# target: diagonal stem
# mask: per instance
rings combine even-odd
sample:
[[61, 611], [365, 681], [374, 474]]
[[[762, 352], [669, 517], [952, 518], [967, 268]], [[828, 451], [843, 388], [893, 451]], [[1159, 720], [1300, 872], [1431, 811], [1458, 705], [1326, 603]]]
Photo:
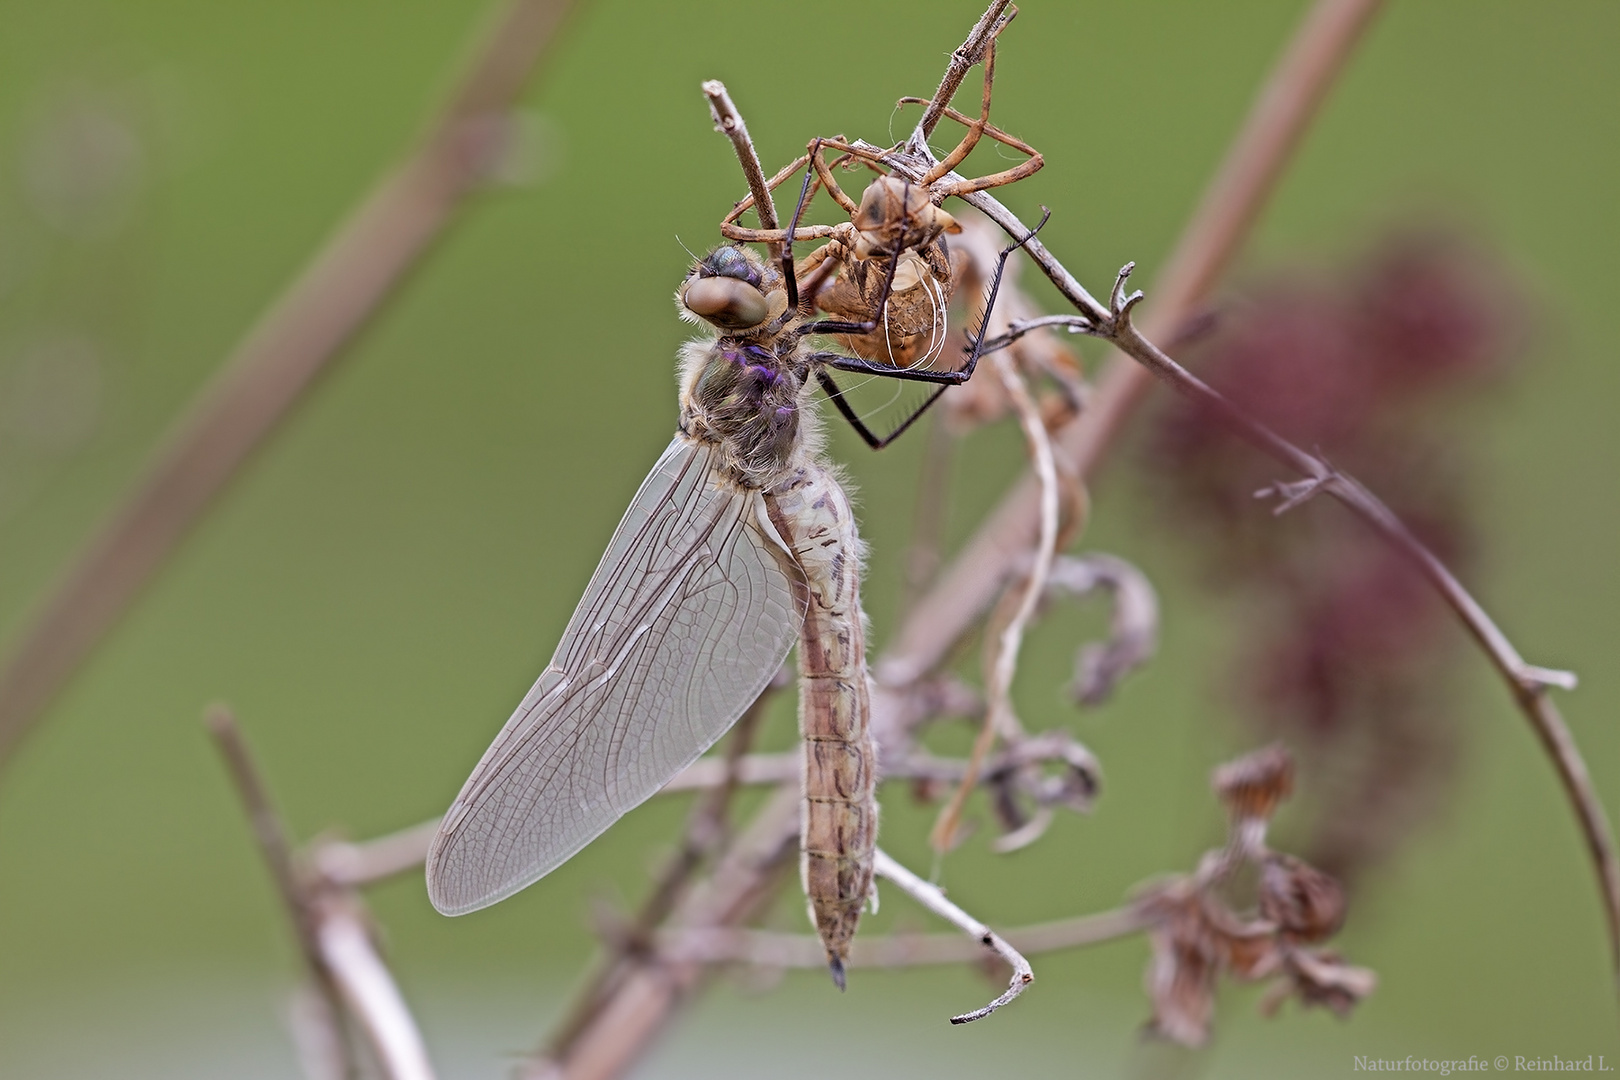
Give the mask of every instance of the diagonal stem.
[[455, 209], [499, 158], [506, 132], [502, 116], [524, 84], [568, 8], [568, 0], [511, 0], [496, 19], [445, 107], [410, 154], [385, 176], [248, 335], [170, 432], [141, 477], [83, 550], [12, 646], [0, 669], [0, 764], [4, 763], [57, 694], [163, 566], [219, 494], [377, 312], [450, 222]]

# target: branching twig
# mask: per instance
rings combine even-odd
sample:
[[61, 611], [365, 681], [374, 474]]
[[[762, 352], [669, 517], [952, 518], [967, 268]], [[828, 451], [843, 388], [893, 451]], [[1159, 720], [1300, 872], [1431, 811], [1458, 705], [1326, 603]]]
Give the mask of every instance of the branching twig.
[[250, 819], [253, 833], [292, 923], [312, 981], [323, 1002], [322, 1014], [336, 1025], [335, 1038], [321, 1040], [323, 1049], [341, 1057], [331, 1063], [336, 1075], [351, 1076], [357, 1067], [342, 1028], [345, 1017], [354, 1019], [387, 1080], [432, 1080], [433, 1072], [422, 1037], [392, 977], [377, 950], [357, 899], [346, 891], [301, 872], [285, 830], [233, 715], [225, 708], [213, 708], [205, 717]]
[[937, 853], [951, 851], [967, 796], [977, 781], [978, 769], [998, 734], [1010, 740], [1022, 732], [1011, 704], [1011, 685], [1015, 674], [1023, 635], [1045, 590], [1057, 544], [1059, 528], [1059, 497], [1058, 478], [1052, 447], [1040, 411], [1009, 355], [1003, 350], [990, 357], [1022, 426], [1041, 490], [1039, 535], [1029, 574], [1016, 610], [995, 636], [986, 673], [986, 715], [971, 755], [967, 774], [938, 818], [929, 842]]
[[762, 230], [778, 229], [778, 221], [770, 188], [743, 118], [731, 100], [724, 84], [717, 79], [703, 82], [701, 89], [708, 101], [716, 130], [725, 135], [731, 142], [751, 192], [754, 208]]
[[911, 143], [926, 149], [926, 140], [932, 133], [968, 72], [984, 58], [986, 47], [995, 39], [1001, 28], [1015, 16], [1017, 9], [1011, 7], [1010, 0], [992, 0], [991, 4], [972, 29], [962, 45], [953, 51], [946, 71], [935, 93], [926, 106], [911, 137]]
[[[704, 970], [701, 964], [668, 960], [654, 951], [624, 958], [622, 975], [600, 994], [577, 1026], [550, 1040], [547, 1050], [525, 1072], [525, 1076], [553, 1080], [604, 1080], [621, 1075], [699, 984]], [[800, 796], [797, 785], [780, 787], [724, 855], [703, 888], [690, 893], [668, 920], [672, 928], [734, 927], [754, 916], [773, 894], [787, 855], [797, 845]]]
[[[825, 949], [814, 935], [752, 930], [670, 930], [660, 937], [660, 949], [671, 957], [711, 964], [745, 963], [768, 968], [825, 969]], [[985, 958], [983, 942], [961, 934], [901, 933], [884, 936], [858, 937], [851, 946], [850, 965], [855, 968], [894, 968], [972, 962]], [[1000, 934], [1008, 944], [1027, 956], [1095, 945], [1125, 937], [1143, 930], [1149, 922], [1134, 905], [1103, 912], [1011, 929]]]
[[[1152, 376], [1205, 405], [1238, 434], [1335, 497], [1411, 559], [1465, 625], [1500, 674], [1552, 760], [1582, 829], [1603, 896], [1612, 967], [1620, 976], [1620, 868], [1609, 823], [1572, 736], [1545, 690], [1569, 684], [1569, 675], [1527, 664], [1479, 603], [1389, 509], [1360, 484], [1246, 416], [1170, 358], [1133, 324], [1129, 311], [1142, 294], [1122, 294], [1129, 267], [1121, 272], [1107, 306], [1100, 304], [1036, 238], [1023, 244], [1032, 259], [1081, 315], [1072, 325], [1115, 345], [1148, 373], [1128, 379], [1131, 385]], [[1157, 323], [1174, 329], [1210, 288], [1258, 210], [1311, 113], [1378, 4], [1374, 0], [1319, 0], [1257, 105], [1182, 242], [1167, 277], [1169, 295]], [[1013, 492], [916, 609], [898, 637], [896, 651], [878, 664], [878, 676], [902, 682], [929, 670], [967, 623], [963, 611], [976, 609], [994, 571], [1017, 549], [1003, 546], [1012, 535], [1028, 536], [1027, 485]], [[1102, 406], [1102, 389], [1075, 428], [1088, 424], [1090, 456], [1076, 452], [1077, 440], [1064, 439], [1070, 464], [1085, 474], [1117, 428], [1109, 417], [1091, 419]], [[962, 196], [1015, 239], [1029, 236], [1028, 227], [986, 190]], [[895, 157], [886, 162], [904, 175], [921, 175], [932, 163], [930, 151], [907, 144], [914, 161]], [[1120, 391], [1121, 415], [1140, 390]]]
[[239, 346], [171, 431], [131, 491], [103, 524], [20, 635], [0, 669], [0, 762], [4, 762], [60, 689], [163, 565], [209, 504], [384, 302], [439, 236], [456, 206], [497, 161], [508, 132], [502, 116], [525, 81], [568, 6], [567, 0], [510, 0], [446, 105], [410, 155], [384, 177]]

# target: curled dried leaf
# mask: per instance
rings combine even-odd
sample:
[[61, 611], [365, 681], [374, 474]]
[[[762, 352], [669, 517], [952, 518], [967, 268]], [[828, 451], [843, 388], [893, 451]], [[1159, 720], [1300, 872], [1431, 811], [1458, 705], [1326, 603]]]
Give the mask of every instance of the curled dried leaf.
[[1272, 854], [1266, 860], [1261, 870], [1259, 889], [1260, 910], [1264, 917], [1276, 923], [1284, 934], [1298, 942], [1319, 942], [1331, 937], [1342, 925], [1346, 908], [1343, 889], [1334, 878], [1297, 858], [1282, 854]]
[[1374, 991], [1377, 981], [1376, 974], [1368, 969], [1347, 964], [1337, 952], [1330, 950], [1291, 949], [1286, 952], [1284, 960], [1284, 975], [1271, 989], [1261, 1004], [1262, 1013], [1273, 1015], [1287, 997], [1297, 997], [1305, 1006], [1325, 1006], [1341, 1017], [1348, 1015], [1355, 1005]]

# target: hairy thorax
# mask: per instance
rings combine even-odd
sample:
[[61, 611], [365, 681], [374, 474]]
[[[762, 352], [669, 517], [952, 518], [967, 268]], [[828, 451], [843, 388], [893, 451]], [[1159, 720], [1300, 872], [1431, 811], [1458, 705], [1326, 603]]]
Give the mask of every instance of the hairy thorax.
[[800, 400], [804, 385], [803, 363], [797, 362], [798, 345], [788, 336], [769, 344], [727, 336], [711, 342], [695, 342], [687, 347], [687, 371], [683, 386], [681, 428], [692, 437], [720, 443], [726, 449], [735, 480], [750, 488], [768, 487], [789, 464], [800, 438]]

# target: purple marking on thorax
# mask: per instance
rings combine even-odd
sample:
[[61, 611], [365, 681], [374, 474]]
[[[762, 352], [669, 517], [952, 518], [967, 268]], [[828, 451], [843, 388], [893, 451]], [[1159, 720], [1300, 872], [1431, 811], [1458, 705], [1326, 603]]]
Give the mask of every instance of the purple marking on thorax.
[[728, 361], [743, 367], [757, 380], [767, 385], [774, 385], [782, 377], [777, 368], [775, 355], [766, 349], [756, 345], [746, 345], [739, 349], [724, 349], [723, 354]]

